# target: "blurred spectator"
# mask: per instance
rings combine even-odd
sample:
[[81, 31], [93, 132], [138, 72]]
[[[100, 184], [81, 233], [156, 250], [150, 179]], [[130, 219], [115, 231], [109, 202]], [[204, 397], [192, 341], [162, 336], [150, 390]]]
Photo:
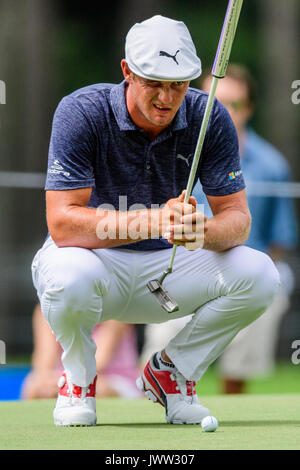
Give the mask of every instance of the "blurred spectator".
[[[284, 197], [261, 197], [251, 194], [247, 196], [252, 218], [252, 224], [251, 233], [246, 245], [269, 254], [274, 260], [281, 275], [282, 287], [271, 307], [260, 318], [238, 334], [224, 352], [219, 361], [219, 368], [225, 393], [243, 393], [247, 380], [260, 375], [269, 373], [274, 366], [275, 350], [280, 322], [284, 313], [289, 309], [289, 297], [293, 288], [293, 274], [288, 264], [283, 261], [284, 252], [296, 245], [297, 235], [296, 215], [292, 200]], [[248, 125], [255, 109], [256, 93], [256, 84], [250, 73], [243, 65], [230, 65], [226, 77], [219, 81], [216, 96], [228, 110], [236, 127], [239, 140], [242, 169], [246, 183], [249, 189], [252, 182], [290, 182], [290, 170], [286, 159], [269, 143], [262, 138]], [[205, 214], [209, 217], [211, 213], [204, 194], [198, 182], [193, 194], [198, 202], [205, 205]], [[203, 75], [200, 88], [209, 93], [212, 77], [208, 73]]]
[[[124, 398], [138, 398], [142, 395], [136, 387], [135, 381], [139, 373], [137, 362], [138, 358], [135, 326], [111, 320], [103, 323], [95, 328], [93, 338], [98, 347], [96, 357], [98, 375], [97, 388], [97, 397], [105, 397], [120, 396]], [[52, 398], [57, 396], [58, 389], [57, 382], [63, 370], [60, 358], [62, 351], [45, 319], [41, 313], [40, 305], [38, 303], [33, 314], [33, 332], [34, 348], [32, 356], [32, 369], [23, 382], [21, 397], [25, 399]]]

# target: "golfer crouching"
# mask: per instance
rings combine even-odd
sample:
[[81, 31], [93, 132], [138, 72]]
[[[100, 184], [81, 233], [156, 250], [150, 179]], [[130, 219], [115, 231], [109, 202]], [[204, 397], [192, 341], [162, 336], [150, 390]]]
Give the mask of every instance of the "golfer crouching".
[[[65, 370], [58, 383], [58, 396], [54, 412], [55, 425], [96, 425], [95, 386], [96, 379], [95, 344], [90, 335], [97, 324], [110, 319], [131, 323], [161, 323], [177, 317], [192, 315], [191, 319], [170, 343], [150, 359], [137, 383], [148, 398], [164, 406], [168, 423], [187, 424], [198, 423], [211, 412], [198, 401], [194, 385], [240, 330], [262, 315], [272, 301], [279, 284], [278, 272], [268, 255], [243, 246], [249, 234], [251, 222], [240, 164], [236, 130], [225, 108], [215, 99], [197, 173], [213, 214], [209, 221], [199, 209], [193, 196], [185, 204], [184, 197], [192, 161], [208, 97], [206, 93], [189, 87], [190, 81], [201, 75], [201, 64], [189, 32], [184, 23], [160, 16], [155, 16], [132, 27], [126, 37], [125, 56], [121, 63], [124, 80], [119, 84], [96, 84], [79, 89], [62, 99], [55, 113], [50, 144], [47, 179], [45, 188], [49, 236], [33, 260], [32, 273], [43, 313], [63, 350], [62, 359]], [[149, 280], [158, 278], [168, 265], [173, 244], [178, 245], [173, 271], [164, 282], [164, 287], [179, 305], [179, 310], [170, 316], [159, 304], [147, 287]], [[128, 204], [120, 209], [120, 199]]]

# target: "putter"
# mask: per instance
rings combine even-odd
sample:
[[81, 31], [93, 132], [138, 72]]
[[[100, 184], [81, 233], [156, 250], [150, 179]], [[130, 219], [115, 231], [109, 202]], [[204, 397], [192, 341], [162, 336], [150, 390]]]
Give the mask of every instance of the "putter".
[[[241, 11], [243, 0], [229, 0], [228, 6], [218, 47], [212, 71], [213, 78], [207, 103], [194, 155], [185, 196], [184, 202], [187, 203], [191, 194], [204, 141], [211, 113], [217, 87], [219, 79], [225, 78], [231, 51]], [[162, 284], [167, 275], [172, 273], [177, 246], [174, 244], [169, 265], [162, 275], [159, 279], [148, 281], [147, 286], [150, 291], [156, 298], [162, 308], [170, 314], [179, 310], [177, 302], [172, 299], [168, 293], [163, 287]]]

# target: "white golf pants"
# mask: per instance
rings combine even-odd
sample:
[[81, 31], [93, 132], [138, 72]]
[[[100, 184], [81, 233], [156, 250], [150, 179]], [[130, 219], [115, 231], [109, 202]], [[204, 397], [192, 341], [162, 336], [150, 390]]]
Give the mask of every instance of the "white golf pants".
[[182, 247], [178, 247], [175, 259], [173, 272], [166, 277], [163, 286], [179, 305], [179, 311], [169, 314], [160, 307], [154, 295], [149, 292], [146, 282], [159, 278], [169, 264], [171, 249], [139, 252], [121, 249], [102, 249], [92, 250], [75, 247], [58, 248], [50, 237], [37, 253], [32, 264], [33, 281], [37, 291], [43, 313], [63, 350], [62, 359], [65, 370], [70, 374], [73, 383], [79, 386], [88, 386], [96, 376], [95, 344], [91, 337], [95, 325], [110, 318], [130, 323], [162, 323], [174, 318], [193, 314], [192, 318], [186, 325], [166, 346], [167, 353], [181, 373], [189, 380], [199, 380], [211, 363], [215, 361], [239, 331], [259, 317], [271, 303], [279, 287], [279, 274], [270, 258], [261, 252], [242, 246], [220, 253], [203, 250], [189, 251]]

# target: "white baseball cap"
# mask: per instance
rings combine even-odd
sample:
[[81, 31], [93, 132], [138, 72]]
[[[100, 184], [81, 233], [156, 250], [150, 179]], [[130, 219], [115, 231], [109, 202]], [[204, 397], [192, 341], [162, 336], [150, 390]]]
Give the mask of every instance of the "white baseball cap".
[[188, 29], [183, 22], [174, 20], [158, 15], [151, 18], [140, 23], [136, 23], [129, 31], [126, 37], [125, 50], [125, 59], [131, 71], [136, 74], [146, 79], [164, 81], [190, 81], [200, 76], [202, 71], [201, 66], [201, 62], [197, 55], [196, 49]]

